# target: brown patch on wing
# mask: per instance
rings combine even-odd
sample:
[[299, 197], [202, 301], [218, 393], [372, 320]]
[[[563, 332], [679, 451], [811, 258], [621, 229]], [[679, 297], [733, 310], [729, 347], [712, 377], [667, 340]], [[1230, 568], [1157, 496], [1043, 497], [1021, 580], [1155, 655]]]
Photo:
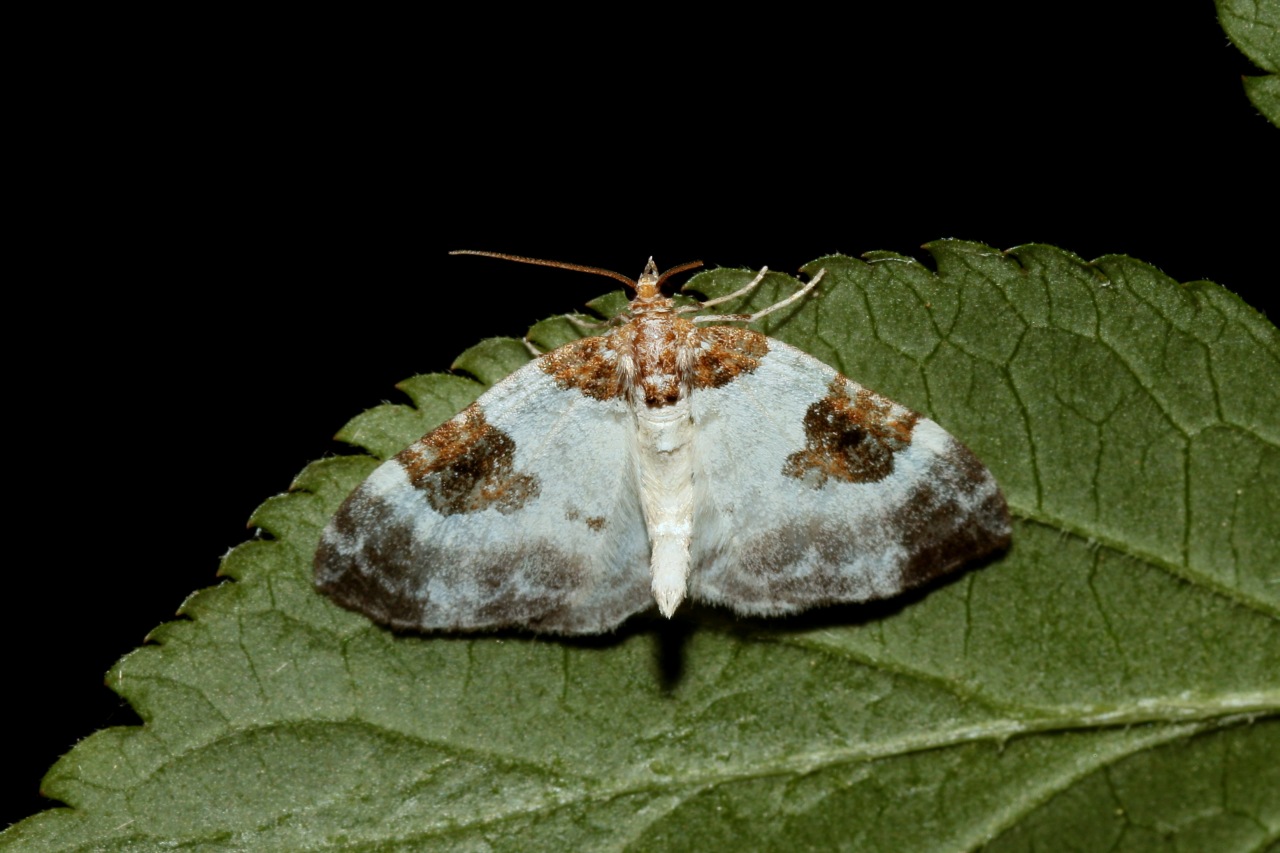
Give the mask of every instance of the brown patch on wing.
[[934, 476], [918, 485], [905, 502], [887, 521], [899, 531], [909, 555], [900, 572], [904, 588], [923, 584], [983, 555], [1006, 549], [1011, 542], [1011, 522], [1005, 499], [989, 471], [965, 445], [952, 438], [950, 452], [943, 456]]
[[609, 572], [593, 572], [588, 561], [536, 536], [509, 543], [483, 543], [461, 558], [457, 551], [429, 536], [415, 534], [413, 516], [397, 512], [394, 506], [362, 486], [349, 496], [322, 534], [314, 562], [316, 588], [344, 607], [400, 630], [476, 631], [515, 627], [562, 634], [591, 634], [611, 630], [629, 616], [652, 605], [646, 565], [617, 567]]
[[848, 396], [848, 381], [842, 376], [836, 376], [829, 387], [827, 396], [809, 406], [804, 418], [806, 448], [788, 456], [783, 468], [784, 475], [809, 482], [816, 488], [823, 488], [831, 477], [846, 482], [877, 482], [889, 476], [893, 470], [894, 455], [910, 445], [912, 432], [919, 415], [867, 389], [859, 389], [853, 399]]
[[618, 367], [618, 346], [620, 340], [616, 334], [605, 337], [590, 337], [565, 345], [543, 355], [538, 360], [540, 368], [553, 379], [558, 387], [565, 390], [574, 389], [589, 397], [600, 400], [612, 399], [623, 395], [624, 387]]
[[724, 326], [713, 327], [698, 330], [699, 353], [693, 366], [693, 387], [698, 389], [719, 388], [731, 382], [743, 373], [752, 373], [769, 350], [767, 337], [751, 330]]
[[1005, 500], [989, 470], [962, 444], [951, 437], [945, 450], [933, 459], [927, 472], [899, 499], [887, 494], [883, 514], [869, 513], [859, 520], [834, 515], [798, 518], [735, 543], [732, 563], [720, 567], [714, 575], [695, 575], [691, 583], [692, 597], [730, 606], [740, 613], [767, 615], [794, 613], [811, 607], [886, 598], [950, 574], [977, 559], [1007, 548], [1011, 540], [1011, 523]]
[[602, 516], [595, 516], [583, 518], [579, 510], [571, 507], [565, 510], [565, 519], [572, 522], [582, 521], [592, 532], [601, 532], [607, 525], [607, 519]]
[[382, 501], [368, 497], [362, 485], [346, 499], [323, 533], [314, 559], [316, 587], [342, 606], [366, 614], [380, 622], [399, 627], [419, 624], [422, 616], [422, 603], [411, 592], [421, 580], [413, 559], [414, 545], [411, 527], [396, 524], [393, 515]]
[[406, 472], [412, 485], [424, 492], [431, 507], [444, 516], [479, 511], [491, 508], [503, 513], [512, 513], [539, 494], [539, 483], [534, 476], [516, 471], [514, 466], [515, 442], [507, 433], [489, 424], [481, 408], [474, 404], [460, 414], [394, 457]]
[[580, 590], [587, 581], [586, 565], [544, 542], [524, 544], [523, 550], [505, 554], [502, 558], [482, 565], [473, 573], [478, 590], [475, 603], [468, 602], [477, 623], [502, 626], [524, 626], [536, 630], [551, 626], [571, 624], [574, 617], [571, 604], [575, 592]]

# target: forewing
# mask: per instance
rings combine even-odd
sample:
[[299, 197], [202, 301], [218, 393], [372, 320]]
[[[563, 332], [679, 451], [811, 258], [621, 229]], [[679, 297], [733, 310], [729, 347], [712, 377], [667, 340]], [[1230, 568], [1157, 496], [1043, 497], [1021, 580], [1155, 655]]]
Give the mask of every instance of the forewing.
[[698, 600], [725, 605], [742, 614], [779, 615], [820, 605], [885, 598], [950, 571], [979, 556], [1007, 546], [1011, 527], [1005, 501], [992, 475], [966, 447], [932, 421], [859, 386], [807, 354], [778, 341], [758, 336], [768, 347], [756, 364], [717, 386], [696, 390], [692, 396], [695, 442], [695, 513], [690, 594]]
[[[592, 397], [559, 383], [547, 370], [550, 356], [573, 358], [564, 348], [530, 363], [488, 391], [475, 404], [379, 467], [345, 502], [323, 532], [315, 563], [315, 585], [342, 605], [399, 629], [467, 631], [515, 627], [565, 634], [596, 633], [612, 629], [630, 615], [649, 606], [648, 545], [632, 462], [635, 433], [632, 416], [619, 399]], [[568, 347], [590, 348], [585, 340]]]

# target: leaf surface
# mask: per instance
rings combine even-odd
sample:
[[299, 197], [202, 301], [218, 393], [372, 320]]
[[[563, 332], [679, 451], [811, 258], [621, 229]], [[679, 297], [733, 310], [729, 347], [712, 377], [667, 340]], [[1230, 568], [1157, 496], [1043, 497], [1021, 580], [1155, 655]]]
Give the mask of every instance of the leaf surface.
[[1266, 75], [1245, 77], [1244, 84], [1247, 95], [1260, 112], [1274, 125], [1280, 128], [1280, 0], [1216, 0], [1220, 23], [1230, 39], [1256, 66], [1271, 73]]
[[[310, 560], [324, 521], [377, 461], [364, 455], [312, 463], [287, 495], [267, 500], [252, 519], [269, 536], [233, 550], [221, 571], [236, 581], [196, 593], [182, 607], [187, 620], [164, 625], [109, 673], [109, 684], [139, 711], [145, 726], [103, 730], [83, 741], [47, 774], [43, 791], [69, 805], [34, 816], [0, 835], [0, 849], [130, 850], [171, 844], [199, 849], [720, 849], [960, 850], [1053, 848], [1262, 850], [1280, 841], [1280, 460], [1280, 333], [1219, 285], [1175, 283], [1142, 262], [1115, 256], [1088, 263], [1056, 249], [1030, 245], [1006, 252], [949, 240], [929, 247], [937, 271], [896, 253], [822, 258], [805, 269], [828, 272], [816, 295], [766, 319], [762, 330], [811, 352], [860, 382], [929, 415], [970, 445], [1001, 481], [1016, 519], [1011, 551], [934, 589], [882, 604], [826, 610], [787, 620], [735, 620], [716, 610], [685, 610], [675, 622], [640, 617], [614, 636], [570, 641], [523, 636], [395, 636], [312, 591]], [[343, 436], [384, 458], [456, 412], [484, 388], [459, 376], [423, 376], [401, 383], [414, 406], [383, 405], [352, 420]], [[490, 384], [529, 358], [519, 341], [486, 341], [461, 356], [457, 365]], [[749, 303], [719, 306], [730, 314], [773, 303], [798, 287], [794, 278], [771, 273]], [[720, 269], [694, 278], [688, 288], [711, 297], [737, 290], [753, 273]], [[530, 339], [546, 346], [582, 333], [555, 319], [535, 326]]]

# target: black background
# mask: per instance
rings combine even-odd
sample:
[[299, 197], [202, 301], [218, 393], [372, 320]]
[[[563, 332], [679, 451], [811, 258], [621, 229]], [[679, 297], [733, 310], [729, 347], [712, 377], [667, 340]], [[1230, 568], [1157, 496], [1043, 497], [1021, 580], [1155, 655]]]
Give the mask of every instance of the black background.
[[1274, 302], [1278, 131], [1255, 113], [1239, 82], [1252, 68], [1219, 30], [1210, 4], [1093, 3], [1036, 6], [1036, 12], [931, 13], [905, 4], [900, 18], [733, 20], [732, 31], [700, 32], [686, 22], [642, 21], [581, 37], [584, 20], [241, 22], [206, 36], [119, 52], [65, 90], [71, 105], [36, 132], [31, 171], [44, 186], [29, 215], [42, 271], [30, 281], [27, 310], [14, 312], [9, 451], [20, 463], [9, 511], [17, 549], [3, 602], [11, 749], [0, 825], [49, 805], [37, 793], [39, 778], [57, 757], [97, 728], [138, 722], [126, 704], [102, 685], [103, 673], [214, 576], [221, 554], [247, 538], [247, 516], [312, 459], [344, 450], [329, 438], [355, 413], [398, 395], [393, 383], [416, 373], [445, 370], [459, 352], [485, 335], [521, 335], [532, 321], [576, 308], [614, 285], [579, 274], [445, 255], [449, 248], [488, 249], [604, 266], [634, 277], [651, 253], [663, 267], [686, 261], [789, 270], [825, 253], [891, 250], [927, 258], [920, 244], [952, 236], [1006, 248], [1031, 241], [1054, 244], [1088, 259], [1119, 252], [1150, 262], [1178, 280], [1214, 279], [1264, 309]]

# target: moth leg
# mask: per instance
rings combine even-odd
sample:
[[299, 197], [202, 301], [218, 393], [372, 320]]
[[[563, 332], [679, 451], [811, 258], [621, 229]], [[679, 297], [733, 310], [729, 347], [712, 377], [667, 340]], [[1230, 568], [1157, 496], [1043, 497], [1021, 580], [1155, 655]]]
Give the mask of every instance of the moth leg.
[[768, 307], [749, 315], [704, 315], [693, 318], [693, 322], [716, 322], [735, 321], [754, 322], [765, 316], [788, 306], [805, 296], [814, 289], [824, 276], [826, 271], [822, 269], [802, 288], [786, 298]]
[[718, 305], [745, 295], [758, 286], [768, 272], [768, 267], [764, 266], [751, 282], [739, 290], [724, 296], [702, 302], [697, 306], [689, 306], [677, 309], [676, 313], [687, 313]]
[[807, 295], [811, 291], [813, 290], [825, 275], [825, 268], [817, 273], [803, 288], [784, 300], [750, 315], [750, 322], [754, 322], [769, 314], [786, 307]]

